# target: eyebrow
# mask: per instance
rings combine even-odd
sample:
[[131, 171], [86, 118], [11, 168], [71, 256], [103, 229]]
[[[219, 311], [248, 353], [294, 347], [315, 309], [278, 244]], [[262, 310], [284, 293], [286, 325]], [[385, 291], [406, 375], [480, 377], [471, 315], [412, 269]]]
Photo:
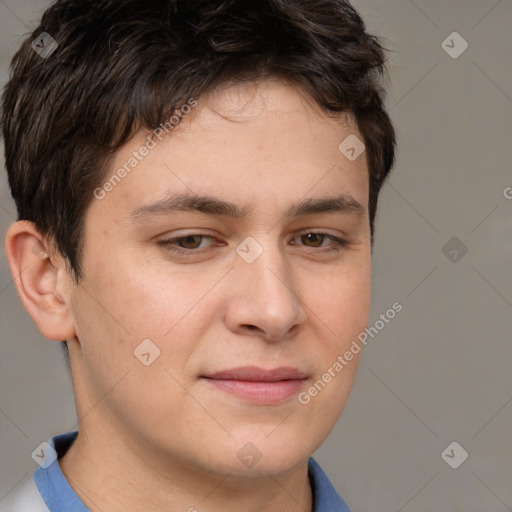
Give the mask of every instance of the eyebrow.
[[[253, 212], [253, 206], [247, 205], [242, 207], [235, 203], [222, 200], [210, 195], [188, 194], [177, 194], [162, 199], [155, 202], [137, 207], [130, 214], [130, 218], [137, 223], [143, 222], [153, 217], [172, 213], [178, 211], [195, 211], [210, 215], [225, 216], [239, 220], [246, 218]], [[365, 216], [366, 210], [351, 194], [346, 193], [339, 196], [312, 198], [308, 198], [291, 205], [285, 213], [283, 217], [294, 218], [311, 214], [334, 213], [350, 214], [360, 217]]]

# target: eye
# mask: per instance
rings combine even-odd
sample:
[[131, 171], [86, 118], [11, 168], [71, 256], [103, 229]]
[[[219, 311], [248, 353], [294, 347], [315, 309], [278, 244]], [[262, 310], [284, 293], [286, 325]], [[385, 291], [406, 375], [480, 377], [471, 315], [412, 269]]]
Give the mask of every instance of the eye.
[[[164, 247], [178, 256], [187, 255], [199, 254], [211, 248], [216, 240], [213, 236], [199, 233], [191, 233], [183, 236], [170, 238], [158, 241], [158, 245]], [[298, 235], [292, 239], [291, 245], [302, 245], [311, 249], [321, 249], [316, 252], [326, 252], [339, 250], [343, 246], [349, 245], [346, 241], [328, 233], [308, 231]], [[215, 245], [222, 245], [222, 243], [218, 243]], [[299, 244], [295, 241], [299, 239]]]
[[184, 236], [176, 237], [158, 241], [158, 245], [163, 246], [172, 251], [178, 254], [201, 252], [198, 250], [207, 248], [200, 242], [207, 240], [213, 241], [215, 238], [209, 235], [192, 233], [194, 234], [188, 234]]
[[[302, 243], [298, 245], [305, 245], [306, 247], [317, 248], [326, 247], [331, 249], [327, 250], [337, 250], [342, 246], [347, 245], [346, 241], [333, 235], [327, 233], [321, 232], [312, 232], [310, 231], [299, 235], [293, 240], [300, 239]], [[330, 241], [332, 244], [324, 244], [325, 241]], [[294, 241], [291, 245], [297, 245]]]

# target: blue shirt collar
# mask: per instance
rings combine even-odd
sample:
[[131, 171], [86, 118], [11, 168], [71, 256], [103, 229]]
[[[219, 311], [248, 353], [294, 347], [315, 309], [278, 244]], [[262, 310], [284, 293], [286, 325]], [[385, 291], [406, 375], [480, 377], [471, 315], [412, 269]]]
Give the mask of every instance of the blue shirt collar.
[[[48, 442], [45, 461], [34, 473], [34, 481], [50, 512], [90, 512], [69, 484], [61, 470], [57, 459], [63, 456], [77, 437], [78, 431], [73, 431], [54, 436]], [[312, 488], [314, 501], [314, 512], [350, 512], [349, 508], [338, 494], [327, 476], [320, 466], [314, 459], [310, 458], [308, 462], [308, 472]]]

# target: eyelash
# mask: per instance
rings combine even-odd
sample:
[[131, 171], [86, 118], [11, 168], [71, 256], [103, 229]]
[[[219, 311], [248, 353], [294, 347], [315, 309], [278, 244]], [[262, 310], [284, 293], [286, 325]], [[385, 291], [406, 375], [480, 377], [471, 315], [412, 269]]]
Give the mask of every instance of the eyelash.
[[[179, 256], [184, 255], [199, 254], [204, 252], [206, 248], [200, 248], [188, 249], [178, 248], [175, 243], [190, 237], [199, 237], [214, 240], [214, 236], [198, 233], [191, 233], [186, 235], [158, 241], [158, 245], [162, 246]], [[333, 251], [338, 251], [343, 247], [348, 245], [348, 242], [333, 235], [324, 232], [308, 231], [295, 236], [293, 239], [305, 236], [309, 234], [321, 235], [333, 241], [336, 247], [324, 248], [326, 247], [309, 247], [309, 249], [319, 249], [317, 252], [325, 253]]]

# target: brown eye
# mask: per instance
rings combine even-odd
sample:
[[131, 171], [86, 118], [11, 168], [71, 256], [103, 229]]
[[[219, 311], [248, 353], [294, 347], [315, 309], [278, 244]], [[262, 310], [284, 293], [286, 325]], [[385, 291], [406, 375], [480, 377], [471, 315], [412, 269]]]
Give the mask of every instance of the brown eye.
[[158, 244], [175, 253], [181, 255], [192, 254], [202, 252], [212, 246], [212, 245], [215, 240], [211, 235], [199, 234], [191, 234], [183, 236], [171, 238], [159, 241]]
[[187, 236], [175, 239], [178, 243], [179, 246], [188, 249], [196, 249], [200, 246], [203, 235], [187, 235]]
[[[307, 233], [309, 234], [302, 235], [301, 238], [302, 241], [305, 242], [307, 241], [311, 247], [319, 247], [321, 246], [325, 236], [327, 236], [325, 234], [313, 233]], [[305, 243], [305, 245], [309, 245], [307, 244]]]
[[[342, 246], [347, 245], [347, 242], [339, 238], [334, 236], [327, 233], [319, 232], [307, 232], [297, 236], [294, 240], [300, 239], [300, 243], [291, 242], [294, 245], [303, 245], [310, 248], [320, 248], [327, 251], [332, 250], [338, 250]], [[329, 241], [332, 243], [323, 243]]]

